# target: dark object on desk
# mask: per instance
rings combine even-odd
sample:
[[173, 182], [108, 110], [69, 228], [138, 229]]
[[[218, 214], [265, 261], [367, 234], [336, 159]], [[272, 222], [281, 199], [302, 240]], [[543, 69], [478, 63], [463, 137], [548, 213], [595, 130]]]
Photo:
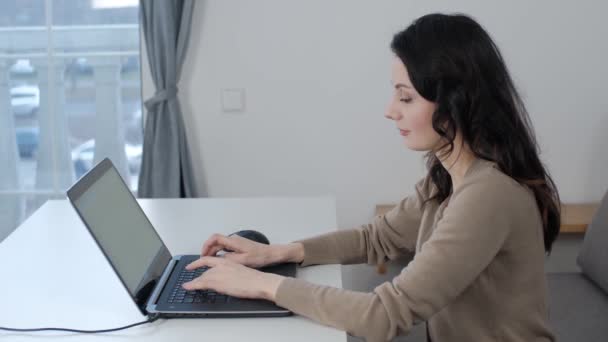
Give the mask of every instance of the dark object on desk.
[[270, 244], [269, 240], [268, 239], [265, 235], [258, 231], [252, 230], [242, 230], [231, 234], [228, 236], [237, 235], [247, 239], [260, 243], [265, 244]]

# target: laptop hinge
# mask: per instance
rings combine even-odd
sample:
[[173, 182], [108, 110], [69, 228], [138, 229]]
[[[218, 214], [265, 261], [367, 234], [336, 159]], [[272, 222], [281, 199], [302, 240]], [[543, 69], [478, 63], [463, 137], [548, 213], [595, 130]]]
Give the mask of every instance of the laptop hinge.
[[173, 270], [182, 257], [180, 256], [176, 256], [170, 260], [158, 282], [148, 301], [146, 306], [146, 310], [148, 313], [155, 312], [156, 303], [170, 276]]

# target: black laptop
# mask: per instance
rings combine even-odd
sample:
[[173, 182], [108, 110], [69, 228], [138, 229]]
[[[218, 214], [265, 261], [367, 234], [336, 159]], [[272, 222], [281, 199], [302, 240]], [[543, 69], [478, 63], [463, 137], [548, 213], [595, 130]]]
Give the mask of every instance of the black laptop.
[[[207, 269], [203, 268], [188, 272], [184, 267], [201, 256], [197, 255], [182, 255], [172, 256], [110, 160], [106, 158], [98, 164], [68, 190], [67, 196], [87, 228], [140, 310], [145, 315], [157, 314], [163, 317], [267, 317], [286, 316], [292, 314], [289, 310], [282, 308], [269, 301], [236, 298], [212, 291], [185, 291], [180, 285], [201, 275]], [[296, 277], [296, 264], [288, 263], [260, 268], [264, 272], [269, 272], [291, 277]]]

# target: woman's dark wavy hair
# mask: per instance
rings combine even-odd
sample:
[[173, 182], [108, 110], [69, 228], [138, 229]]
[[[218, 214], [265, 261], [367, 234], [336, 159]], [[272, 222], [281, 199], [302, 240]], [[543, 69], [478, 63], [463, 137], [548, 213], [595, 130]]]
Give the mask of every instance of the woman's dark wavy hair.
[[[391, 42], [391, 49], [407, 68], [411, 82], [418, 93], [426, 99], [436, 104], [437, 108], [432, 117], [432, 124], [435, 131], [447, 142], [444, 146], [448, 154], [453, 151], [456, 132], [461, 132], [463, 143], [467, 144], [476, 157], [496, 162], [501, 171], [532, 190], [542, 217], [545, 249], [548, 254], [559, 232], [560, 222], [560, 199], [555, 185], [539, 158], [539, 149], [526, 108], [510, 76], [500, 51], [486, 31], [473, 18], [460, 14], [429, 14], [417, 19], [403, 31], [396, 34]], [[428, 174], [438, 191], [430, 200], [435, 199], [442, 203], [452, 191], [451, 177], [432, 150], [427, 155]]]

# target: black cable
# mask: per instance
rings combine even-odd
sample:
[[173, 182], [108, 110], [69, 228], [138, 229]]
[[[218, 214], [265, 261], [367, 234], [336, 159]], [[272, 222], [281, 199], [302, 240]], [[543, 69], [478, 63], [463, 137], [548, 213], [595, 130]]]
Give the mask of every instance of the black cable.
[[1, 330], [16, 332], [28, 332], [51, 331], [58, 331], [80, 333], [87, 334], [104, 333], [118, 331], [141, 325], [149, 323], [156, 321], [159, 317], [158, 315], [154, 315], [147, 320], [121, 327], [109, 329], [97, 330], [85, 330], [65, 328], [40, 328], [22, 329], [12, 328], [0, 327], [0, 331]]

